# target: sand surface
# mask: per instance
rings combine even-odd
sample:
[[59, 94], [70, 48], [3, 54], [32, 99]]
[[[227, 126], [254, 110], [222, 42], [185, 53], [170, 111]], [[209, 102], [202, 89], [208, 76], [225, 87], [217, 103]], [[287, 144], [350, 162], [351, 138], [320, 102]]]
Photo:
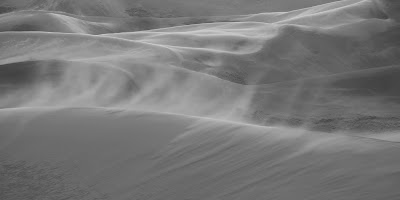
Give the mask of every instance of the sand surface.
[[[144, 17], [130, 16], [119, 1], [100, 0], [96, 1], [35, 0], [25, 4], [21, 1], [14, 1], [15, 11], [0, 14], [0, 200], [41, 199], [233, 200], [238, 199], [317, 200], [400, 199], [397, 187], [400, 183], [400, 88], [400, 45], [399, 4], [392, 0], [361, 0], [321, 1], [317, 4], [305, 0], [284, 12], [262, 12], [262, 2], [255, 2], [246, 11], [244, 0], [225, 8], [205, 3], [209, 13], [202, 13], [194, 1], [186, 8], [180, 0], [169, 1], [169, 6], [180, 11], [176, 16], [152, 15]], [[140, 5], [154, 13], [162, 3], [152, 0]]]
[[396, 187], [400, 182], [398, 175], [400, 146], [396, 143], [381, 140], [279, 127], [264, 127], [190, 116], [96, 108], [66, 108], [62, 109], [30, 108], [4, 109], [0, 113], [2, 131], [0, 148], [2, 199], [181, 199], [324, 199], [396, 199], [400, 194]]

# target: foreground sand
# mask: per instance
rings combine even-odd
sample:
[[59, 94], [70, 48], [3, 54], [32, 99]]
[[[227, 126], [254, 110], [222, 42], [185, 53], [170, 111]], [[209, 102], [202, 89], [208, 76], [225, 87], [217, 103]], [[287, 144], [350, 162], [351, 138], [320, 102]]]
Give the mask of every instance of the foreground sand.
[[1, 137], [0, 150], [1, 189], [0, 199], [161, 199], [283, 199], [317, 199], [397, 199], [400, 194], [398, 190], [400, 162], [399, 156], [400, 148], [399, 144], [386, 141], [335, 134], [313, 132], [296, 129], [265, 127], [178, 115], [97, 108], [71, 108], [67, 109], [29, 108], [1, 110], [0, 115]]

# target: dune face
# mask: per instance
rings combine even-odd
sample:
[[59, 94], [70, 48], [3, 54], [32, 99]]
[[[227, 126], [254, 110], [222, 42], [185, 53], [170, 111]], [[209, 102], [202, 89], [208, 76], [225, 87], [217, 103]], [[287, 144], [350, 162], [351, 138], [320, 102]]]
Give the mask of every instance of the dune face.
[[[165, 1], [59, 0], [22, 0], [18, 1], [3, 1], [0, 19], [0, 199], [133, 199], [148, 200], [187, 199], [234, 200], [251, 199], [314, 200], [399, 199], [400, 169], [399, 149], [400, 111], [400, 47], [399, 4], [393, 0], [294, 1], [216, 1], [194, 2], [174, 0]], [[266, 11], [294, 10], [281, 12]]]
[[290, 0], [268, 0], [264, 1], [252, 0], [205, 0], [201, 2], [190, 2], [182, 0], [91, 0], [39, 0], [1, 0], [0, 5], [4, 5], [27, 9], [35, 9], [59, 11], [75, 14], [110, 16], [119, 16], [126, 15], [121, 12], [123, 7], [127, 11], [126, 13], [132, 16], [145, 17], [160, 17], [164, 18], [175, 17], [185, 17], [214, 16], [249, 14], [266, 12], [287, 11], [314, 6], [326, 3], [338, 1], [336, 0], [303, 0], [294, 2]]
[[[6, 91], [0, 100], [0, 107], [41, 106], [105, 106], [140, 109], [250, 122], [258, 124], [277, 124], [286, 123], [296, 126], [304, 126], [326, 131], [345, 129], [363, 129], [361, 125], [352, 125], [365, 120], [369, 123], [370, 116], [397, 121], [399, 96], [397, 88], [398, 65], [400, 61], [398, 40], [399, 30], [395, 15], [391, 14], [395, 7], [391, 1], [360, 1], [350, 0], [331, 3], [289, 12], [198, 18], [189, 17], [165, 19], [153, 18], [123, 18], [96, 16], [84, 16], [48, 11], [21, 11], [5, 14], [0, 17], [0, 38], [1, 48], [0, 62], [4, 67], [6, 77], [8, 68], [15, 68], [16, 73], [26, 74], [24, 80], [30, 83], [21, 83], [21, 87], [5, 80], [2, 88]], [[69, 7], [64, 4], [88, 9], [92, 8], [83, 1], [76, 4], [72, 1], [54, 1], [50, 3], [34, 1], [38, 5], [58, 6], [68, 12]], [[386, 124], [378, 120], [376, 130], [384, 129], [393, 130], [398, 127], [397, 123]], [[42, 72], [30, 73], [31, 68], [21, 67], [32, 61]], [[53, 67], [46, 65], [55, 65], [57, 73], [52, 72]], [[324, 123], [334, 118], [334, 123]], [[70, 84], [71, 80], [78, 84]]]
[[66, 109], [27, 108], [3, 110], [0, 115], [2, 131], [0, 147], [1, 177], [2, 199], [144, 199], [263, 199], [267, 198], [282, 199], [396, 199], [400, 194], [398, 190], [400, 161], [397, 157], [400, 150], [397, 143], [367, 138], [313, 132], [297, 129], [265, 127], [248, 125], [177, 115], [120, 110], [88, 109]]

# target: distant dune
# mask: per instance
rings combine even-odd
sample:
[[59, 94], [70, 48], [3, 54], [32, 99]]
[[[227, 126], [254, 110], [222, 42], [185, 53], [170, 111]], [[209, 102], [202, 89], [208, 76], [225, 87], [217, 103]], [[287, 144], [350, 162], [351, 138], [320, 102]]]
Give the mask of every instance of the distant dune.
[[164, 0], [76, 0], [1, 0], [0, 5], [4, 5], [24, 9], [34, 9], [69, 12], [73, 14], [111, 16], [123, 16], [127, 14], [134, 16], [151, 17], [192, 17], [205, 16], [249, 14], [267, 12], [286, 11], [308, 7], [336, 1], [338, 0], [299, 0], [294, 2], [290, 0], [268, 0], [264, 1], [250, 0], [210, 0], [200, 1]]
[[123, 5], [119, 1], [111, 0], [23, 0], [9, 1], [5, 0], [4, 2], [1, 2], [1, 4], [14, 7], [20, 9], [56, 11], [60, 11], [78, 15], [97, 16], [122, 17], [127, 16]]
[[[384, 119], [390, 118], [396, 121], [399, 95], [396, 82], [399, 62], [398, 24], [390, 1], [365, 1], [346, 0], [288, 12], [196, 18], [190, 17], [161, 19], [157, 18], [144, 18], [85, 16], [49, 11], [21, 11], [0, 15], [0, 35], [1, 49], [0, 62], [5, 70], [14, 65], [20, 66], [27, 62], [34, 62], [37, 66], [57, 63], [58, 73], [51, 73], [52, 67], [42, 67], [38, 73], [26, 74], [26, 80], [38, 80], [27, 85], [31, 88], [27, 93], [25, 86], [8, 89], [12, 84], [4, 80], [2, 89], [7, 91], [0, 100], [1, 107], [38, 106], [114, 106], [126, 108], [139, 107], [157, 111], [213, 117], [263, 124], [288, 123], [296, 126], [303, 125], [331, 130], [341, 129], [336, 120], [352, 123], [375, 116]], [[393, 130], [399, 126], [397, 122], [383, 125], [380, 121], [376, 130]], [[317, 125], [320, 118], [327, 119], [335, 118], [335, 123]], [[98, 72], [97, 68], [111, 72], [113, 77]], [[18, 71], [25, 71], [30, 69], [22, 67], [11, 67]], [[72, 76], [77, 84], [69, 84]], [[42, 79], [34, 76], [45, 76], [50, 78]], [[345, 127], [359, 127], [351, 125]]]
[[26, 0], [20, 1], [5, 1], [0, 16], [0, 200], [30, 199], [53, 199], [224, 200], [263, 199], [292, 200], [331, 200], [381, 199], [396, 200], [400, 195], [398, 189], [400, 164], [399, 155], [400, 105], [400, 45], [399, 4], [393, 0], [291, 1], [292, 11], [272, 12], [289, 1], [253, 1], [244, 9], [246, 1], [232, 1], [224, 8], [225, 0], [203, 2], [172, 0], [132, 1], [129, 7], [122, 1], [100, 0]]

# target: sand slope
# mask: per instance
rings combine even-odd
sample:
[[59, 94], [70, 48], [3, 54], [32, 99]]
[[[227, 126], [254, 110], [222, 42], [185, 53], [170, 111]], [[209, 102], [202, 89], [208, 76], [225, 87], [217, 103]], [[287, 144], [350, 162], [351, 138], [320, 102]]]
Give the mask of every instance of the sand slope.
[[[3, 81], [2, 90], [7, 91], [0, 100], [0, 107], [37, 106], [105, 106], [135, 108], [243, 121], [264, 124], [269, 124], [275, 121], [298, 125], [316, 124], [319, 118], [334, 118], [340, 121], [350, 118], [351, 123], [357, 123], [357, 119], [375, 116], [397, 120], [398, 113], [388, 112], [397, 110], [399, 94], [396, 88], [397, 67], [400, 61], [399, 42], [399, 26], [393, 13], [397, 6], [390, 1], [346, 0], [288, 12], [253, 14], [249, 15], [193, 18], [173, 18], [169, 19], [89, 16], [84, 16], [48, 11], [21, 11], [0, 15], [1, 30], [0, 37], [0, 62], [4, 76], [8, 76], [8, 69], [22, 71], [29, 84], [16, 85], [12, 82]], [[40, 72], [31, 73], [25, 65], [32, 62]], [[339, 125], [335, 122], [323, 130], [337, 129]], [[393, 123], [382, 128], [392, 130], [399, 126]], [[56, 65], [56, 73], [51, 65]], [[77, 84], [69, 84], [73, 79]]]
[[391, 142], [339, 135], [305, 131], [300, 129], [278, 128], [256, 126], [177, 115], [95, 108], [67, 109], [22, 108], [18, 109], [5, 109], [0, 112], [1, 132], [0, 155], [2, 176], [1, 187], [5, 189], [0, 195], [1, 199], [36, 199], [51, 198], [90, 199], [263, 199], [267, 198], [284, 199], [395, 199], [400, 195], [397, 189], [400, 163], [398, 156], [400, 149], [398, 144]]

